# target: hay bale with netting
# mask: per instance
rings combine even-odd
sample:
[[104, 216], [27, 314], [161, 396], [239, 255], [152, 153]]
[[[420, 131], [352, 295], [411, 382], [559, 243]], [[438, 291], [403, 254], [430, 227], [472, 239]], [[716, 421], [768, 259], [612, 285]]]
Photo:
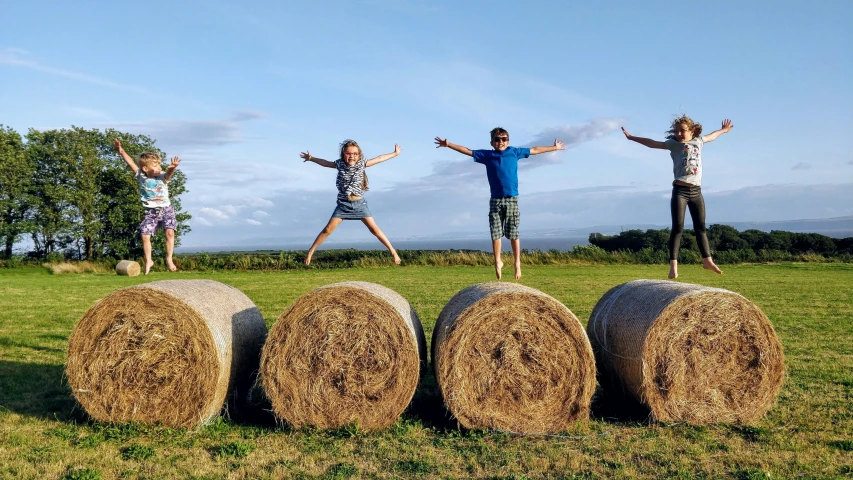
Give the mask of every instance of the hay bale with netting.
[[138, 262], [129, 260], [123, 260], [118, 262], [115, 269], [117, 275], [124, 276], [137, 276], [140, 274], [141, 270], [140, 264]]
[[591, 398], [595, 389], [596, 374], [593, 353], [583, 327], [573, 313], [562, 303], [538, 290], [512, 283], [492, 282], [474, 285], [457, 293], [442, 310], [433, 333], [432, 348], [433, 369], [446, 406], [462, 426], [525, 433], [555, 433], [567, 430], [575, 421], [588, 419]]
[[66, 374], [74, 396], [90, 416], [97, 421], [158, 423], [191, 428], [204, 424], [219, 414], [237, 383], [247, 378], [258, 368], [259, 354], [267, 331], [264, 319], [252, 301], [236, 288], [210, 280], [171, 280], [148, 283], [119, 290], [96, 303], [77, 324], [69, 340]]
[[351, 281], [323, 286], [304, 295], [282, 314], [271, 330], [262, 352], [260, 380], [276, 416], [295, 427], [310, 426], [327, 429], [340, 427], [355, 423], [365, 431], [380, 429], [393, 424], [411, 401], [418, 385], [421, 371], [426, 363], [426, 345], [423, 330], [418, 316], [405, 299], [394, 291], [374, 283]]
[[720, 422], [747, 423], [760, 419], [773, 403], [784, 379], [784, 359], [781, 345], [769, 320], [757, 306], [739, 294], [727, 290], [669, 281], [637, 280], [611, 288], [598, 302], [587, 325], [587, 330], [597, 358], [603, 386], [610, 391], [624, 390], [649, 408], [652, 418], [659, 421], [704, 424]]

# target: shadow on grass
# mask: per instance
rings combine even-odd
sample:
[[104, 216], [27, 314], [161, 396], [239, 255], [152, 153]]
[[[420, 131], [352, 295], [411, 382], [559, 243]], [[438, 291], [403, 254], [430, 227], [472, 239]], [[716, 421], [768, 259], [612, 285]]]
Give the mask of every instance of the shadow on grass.
[[422, 375], [421, 381], [409, 406], [403, 414], [405, 418], [418, 421], [426, 428], [432, 428], [439, 431], [444, 430], [455, 430], [459, 428], [458, 422], [445, 407], [433, 370], [429, 368]]
[[64, 376], [64, 365], [40, 364], [7, 361], [3, 360], [0, 364], [0, 408], [23, 415], [42, 418], [56, 419], [62, 421], [86, 421], [86, 415], [77, 405], [69, 386]]
[[647, 406], [640, 403], [620, 387], [610, 388], [606, 390], [598, 386], [592, 400], [590, 414], [591, 418], [617, 424], [632, 424], [648, 422], [650, 417], [650, 411]]
[[[89, 418], [76, 401], [64, 376], [64, 366], [0, 361], [0, 408], [23, 415], [77, 423], [87, 423]], [[461, 427], [445, 407], [432, 369], [427, 369], [411, 402], [403, 415], [405, 419], [420, 423], [423, 427], [443, 431], [457, 430]], [[236, 394], [229, 399], [227, 419], [236, 425], [272, 428], [281, 427], [271, 412], [271, 406], [259, 387], [249, 388], [247, 383], [237, 384]], [[590, 417], [611, 423], [640, 423], [649, 421], [649, 410], [631, 397], [618, 391], [604, 391], [598, 387], [592, 403]]]

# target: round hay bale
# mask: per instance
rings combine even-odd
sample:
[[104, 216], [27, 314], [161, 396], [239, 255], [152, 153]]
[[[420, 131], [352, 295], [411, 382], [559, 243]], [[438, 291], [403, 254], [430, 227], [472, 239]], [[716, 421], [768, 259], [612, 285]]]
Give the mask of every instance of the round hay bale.
[[423, 329], [416, 313], [402, 296], [383, 286], [367, 282], [351, 281], [323, 286], [305, 294], [281, 315], [271, 330], [262, 352], [260, 379], [276, 416], [295, 427], [337, 428], [354, 423], [367, 432], [391, 425], [410, 403], [419, 382], [420, 373], [426, 362], [426, 347]]
[[659, 421], [703, 424], [721, 422], [744, 423], [757, 420], [770, 408], [783, 382], [784, 366], [782, 347], [769, 320], [757, 306], [737, 293], [722, 289], [662, 280], [636, 280], [612, 288], [598, 302], [586, 327], [597, 358], [604, 388], [620, 385], [636, 399], [650, 409], [652, 418]]
[[74, 396], [92, 418], [99, 421], [160, 423], [191, 428], [208, 422], [222, 410], [234, 384], [257, 370], [260, 350], [266, 334], [264, 319], [252, 301], [236, 288], [212, 280], [170, 280], [153, 282], [118, 290], [95, 304], [79, 321], [69, 340], [66, 374]]
[[592, 350], [583, 328], [573, 313], [559, 301], [537, 290], [513, 283], [491, 282], [473, 285], [459, 292], [448, 302], [440, 314], [433, 334], [432, 355], [434, 372], [446, 405], [463, 427], [482, 428], [525, 433], [555, 433], [566, 430], [574, 421], [588, 419], [590, 402], [595, 389], [595, 362]]
[[123, 276], [137, 276], [140, 274], [141, 270], [140, 264], [138, 262], [129, 260], [121, 260], [116, 266], [116, 274]]

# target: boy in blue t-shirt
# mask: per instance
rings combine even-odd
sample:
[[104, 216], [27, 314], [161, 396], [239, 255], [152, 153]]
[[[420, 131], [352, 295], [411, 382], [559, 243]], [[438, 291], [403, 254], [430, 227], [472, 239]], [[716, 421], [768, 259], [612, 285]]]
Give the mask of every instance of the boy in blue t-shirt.
[[490, 131], [492, 150], [471, 150], [466, 147], [451, 143], [439, 137], [435, 138], [436, 148], [445, 147], [473, 157], [474, 161], [485, 165], [491, 192], [489, 218], [495, 263], [496, 276], [499, 281], [502, 277], [501, 240], [503, 235], [511, 240], [514, 262], [515, 280], [521, 279], [520, 244], [518, 228], [520, 220], [518, 204], [518, 160], [533, 155], [564, 149], [563, 141], [555, 139], [554, 146], [540, 146], [529, 148], [520, 148], [509, 146], [509, 136], [507, 131], [499, 126]]

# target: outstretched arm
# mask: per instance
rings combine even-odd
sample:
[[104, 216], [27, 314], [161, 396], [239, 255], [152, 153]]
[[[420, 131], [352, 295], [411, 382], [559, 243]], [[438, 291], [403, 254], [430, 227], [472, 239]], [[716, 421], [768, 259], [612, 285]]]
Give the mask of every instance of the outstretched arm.
[[553, 146], [539, 146], [530, 148], [530, 154], [533, 155], [550, 152], [558, 150], [564, 150], [564, 145], [563, 141], [555, 139]]
[[164, 179], [165, 181], [169, 181], [176, 170], [181, 160], [176, 156], [172, 158], [171, 163], [167, 168], [165, 172]]
[[622, 127], [622, 131], [628, 140], [631, 140], [646, 146], [650, 148], [663, 149], [668, 149], [665, 143], [658, 141], [642, 137], [638, 137], [630, 135], [625, 129], [626, 128]]
[[380, 155], [371, 159], [366, 162], [366, 167], [370, 167], [374, 165], [385, 161], [398, 156], [401, 150], [400, 145], [396, 144], [393, 152], [386, 154]]
[[331, 168], [336, 168], [335, 162], [332, 162], [312, 156], [309, 150], [305, 152], [300, 153], [300, 157], [304, 159], [303, 161], [306, 162], [310, 161], [324, 167]]
[[131, 156], [124, 151], [118, 138], [116, 138], [113, 143], [116, 150], [120, 155], [134, 174], [138, 172], [139, 168]]
[[454, 144], [446, 140], [439, 137], [435, 137], [436, 148], [442, 147], [446, 147], [469, 156], [473, 156], [472, 152], [469, 148], [459, 145]]
[[725, 119], [722, 123], [721, 129], [714, 131], [709, 134], [702, 137], [704, 142], [711, 142], [724, 133], [728, 133], [733, 127], [732, 123], [730, 119]]

